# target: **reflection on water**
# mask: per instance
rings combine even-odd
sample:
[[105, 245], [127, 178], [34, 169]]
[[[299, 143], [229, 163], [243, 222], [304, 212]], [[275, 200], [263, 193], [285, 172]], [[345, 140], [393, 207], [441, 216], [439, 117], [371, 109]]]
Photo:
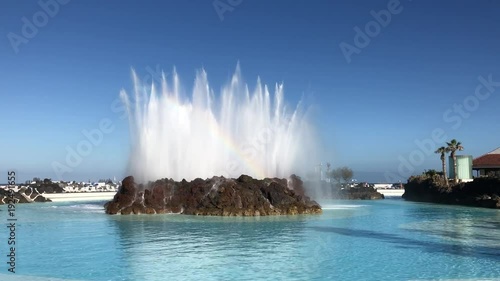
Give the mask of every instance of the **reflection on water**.
[[[474, 256], [474, 257], [487, 258], [500, 262], [500, 245], [491, 245], [483, 246], [472, 243], [458, 243], [452, 244], [429, 241], [424, 241], [415, 239], [411, 239], [398, 235], [368, 230], [331, 227], [310, 227], [316, 231], [329, 232], [354, 237], [364, 238], [383, 241], [383, 242], [396, 244], [397, 246], [405, 248], [412, 247], [419, 247], [428, 252], [433, 253], [443, 253], [463, 256], [467, 257]], [[462, 242], [466, 240], [459, 240], [459, 242]], [[498, 241], [498, 236], [496, 240]]]
[[441, 208], [437, 210], [443, 211], [441, 214], [427, 210], [423, 216], [423, 210], [417, 211], [422, 215], [418, 217], [422, 220], [400, 225], [401, 228], [432, 236], [448, 243], [453, 243], [465, 247], [475, 248], [478, 247], [491, 248], [497, 251], [497, 255], [500, 259], [500, 211], [496, 210], [488, 210], [472, 208], [455, 207], [451, 208]]
[[[220, 274], [219, 278], [230, 276], [240, 279], [255, 280], [256, 276], [279, 276], [279, 269], [283, 271], [286, 260], [298, 256], [297, 249], [302, 241], [306, 239], [303, 231], [307, 218], [301, 216], [293, 217], [262, 217], [238, 218], [202, 217], [179, 215], [161, 215], [157, 216], [115, 216], [109, 221], [117, 230], [120, 247], [125, 254], [124, 262], [132, 274], [138, 274], [137, 278], [151, 278], [161, 271], [165, 276], [194, 280], [207, 280], [207, 270], [212, 269], [214, 280]], [[163, 264], [168, 266], [160, 268], [148, 268], [152, 264]], [[246, 278], [242, 274], [246, 274], [250, 277]]]

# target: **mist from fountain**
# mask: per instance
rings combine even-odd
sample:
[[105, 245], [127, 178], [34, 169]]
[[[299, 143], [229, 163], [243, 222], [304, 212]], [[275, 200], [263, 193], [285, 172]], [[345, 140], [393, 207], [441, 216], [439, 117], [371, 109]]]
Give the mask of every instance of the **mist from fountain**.
[[134, 94], [129, 96], [123, 89], [120, 96], [127, 109], [129, 120], [132, 149], [128, 165], [129, 171], [139, 182], [153, 181], [162, 178], [171, 178], [175, 180], [205, 178], [214, 176], [237, 177], [243, 173], [256, 178], [273, 177], [287, 177], [294, 173], [303, 174], [312, 169], [317, 162], [315, 131], [308, 117], [308, 110], [303, 109], [300, 102], [292, 111], [285, 105], [283, 84], [276, 84], [273, 96], [258, 78], [255, 89], [250, 93], [248, 85], [243, 82], [239, 64], [230, 81], [222, 89], [219, 95], [215, 95], [209, 84], [207, 74], [204, 70], [197, 71], [192, 93], [190, 97], [182, 93], [179, 76], [174, 70], [170, 80], [163, 75], [160, 86], [153, 84], [144, 86], [133, 70]]

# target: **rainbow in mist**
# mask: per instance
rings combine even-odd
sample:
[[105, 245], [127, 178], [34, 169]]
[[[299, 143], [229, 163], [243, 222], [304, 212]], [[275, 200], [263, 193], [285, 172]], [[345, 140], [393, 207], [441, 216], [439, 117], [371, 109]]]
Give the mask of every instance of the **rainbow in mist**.
[[171, 178], [175, 180], [205, 178], [214, 176], [237, 177], [243, 173], [256, 178], [273, 177], [287, 177], [293, 173], [301, 174], [312, 169], [316, 161], [316, 146], [314, 128], [308, 120], [306, 112], [299, 103], [294, 110], [288, 110], [285, 104], [282, 84], [275, 86], [274, 95], [270, 95], [268, 88], [258, 80], [254, 91], [250, 92], [247, 84], [243, 83], [239, 65], [230, 82], [223, 87], [219, 95], [215, 95], [209, 85], [207, 73], [203, 70], [197, 72], [191, 96], [184, 95], [181, 90], [178, 74], [174, 71], [168, 82], [164, 75], [160, 85], [143, 85], [133, 71], [134, 95], [129, 95], [122, 89], [120, 96], [128, 111], [132, 148], [129, 163], [129, 173], [135, 176], [136, 180], [143, 182], [164, 178]]

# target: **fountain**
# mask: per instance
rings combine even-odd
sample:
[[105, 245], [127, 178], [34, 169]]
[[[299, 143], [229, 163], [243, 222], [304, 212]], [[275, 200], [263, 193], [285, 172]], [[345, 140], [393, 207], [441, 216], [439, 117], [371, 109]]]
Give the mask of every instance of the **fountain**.
[[291, 174], [307, 171], [314, 166], [317, 147], [313, 128], [300, 104], [293, 110], [289, 110], [284, 101], [283, 85], [276, 85], [274, 95], [270, 95], [268, 87], [258, 80], [254, 91], [250, 92], [248, 86], [243, 81], [238, 65], [230, 82], [217, 97], [208, 82], [207, 74], [204, 70], [198, 71], [190, 99], [182, 93], [178, 76], [174, 69], [170, 85], [164, 75], [158, 90], [157, 85], [143, 85], [134, 72], [134, 95], [129, 95], [123, 90], [120, 95], [127, 109], [129, 118], [132, 147], [129, 163], [129, 173], [134, 177], [127, 177], [112, 201], [106, 204], [107, 214], [174, 213], [205, 215], [242, 215], [246, 216], [321, 213], [321, 207], [305, 195], [301, 178]]
[[124, 90], [119, 94], [128, 110], [132, 143], [129, 171], [140, 183], [167, 177], [175, 180], [205, 178], [214, 176], [237, 177], [243, 173], [257, 178], [274, 177], [287, 177], [292, 174], [307, 171], [317, 163], [315, 159], [316, 138], [313, 128], [300, 104], [293, 110], [289, 110], [284, 102], [283, 85], [276, 85], [274, 95], [270, 95], [268, 87], [258, 80], [254, 92], [250, 92], [247, 85], [243, 81], [238, 65], [229, 85], [224, 86], [219, 96], [215, 96], [208, 82], [207, 74], [203, 69], [197, 73], [192, 94], [190, 99], [182, 94], [178, 76], [174, 69], [171, 85], [164, 76], [159, 90], [155, 84], [143, 86], [134, 72], [134, 95], [129, 96]]

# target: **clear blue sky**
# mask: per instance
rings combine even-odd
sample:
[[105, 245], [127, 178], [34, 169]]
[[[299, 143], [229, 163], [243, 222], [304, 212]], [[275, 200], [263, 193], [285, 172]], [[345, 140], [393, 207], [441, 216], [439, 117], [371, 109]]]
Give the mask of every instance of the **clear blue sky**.
[[[129, 150], [127, 122], [109, 108], [122, 88], [131, 90], [130, 68], [134, 67], [141, 77], [148, 76], [148, 69], [161, 68], [168, 72], [175, 65], [187, 89], [192, 86], [196, 69], [205, 68], [212, 86], [217, 90], [227, 81], [239, 60], [246, 81], [253, 85], [259, 75], [266, 84], [284, 81], [287, 101], [293, 105], [304, 95], [313, 106], [315, 121], [325, 148], [323, 161], [330, 161], [335, 166], [347, 165], [355, 169], [357, 180], [384, 181], [384, 172], [407, 176], [397, 168], [414, 153], [414, 174], [429, 168], [441, 168], [438, 155], [422, 153], [424, 160], [417, 159], [420, 150], [414, 141], [431, 138], [434, 129], [442, 128], [448, 139], [457, 138], [466, 147], [465, 153], [476, 157], [500, 146], [499, 120], [500, 86], [486, 98], [486, 87], [480, 89], [482, 99], [473, 98], [480, 76], [500, 82], [500, 1], [401, 1], [388, 23], [373, 32], [370, 42], [351, 55], [348, 63], [339, 45], [343, 42], [355, 47], [355, 26], [364, 29], [374, 18], [370, 11], [387, 10], [393, 1], [315, 1], [223, 0], [215, 2], [239, 4], [219, 16], [212, 1], [88, 1], [74, 0], [58, 5], [58, 10], [44, 19], [42, 6], [36, 1], [10, 1], [0, 1], [0, 101], [2, 112], [0, 120], [0, 162], [0, 182], [5, 182], [7, 169], [17, 169], [21, 181], [34, 176], [57, 178], [50, 164], [54, 161], [65, 162], [66, 146], [74, 147], [83, 139], [82, 130], [97, 128], [100, 120], [109, 117], [115, 129], [71, 172], [63, 178], [83, 180], [124, 175]], [[23, 30], [23, 17], [32, 23], [40, 25], [35, 32]], [[464, 103], [468, 104], [462, 115], [453, 107]]]

